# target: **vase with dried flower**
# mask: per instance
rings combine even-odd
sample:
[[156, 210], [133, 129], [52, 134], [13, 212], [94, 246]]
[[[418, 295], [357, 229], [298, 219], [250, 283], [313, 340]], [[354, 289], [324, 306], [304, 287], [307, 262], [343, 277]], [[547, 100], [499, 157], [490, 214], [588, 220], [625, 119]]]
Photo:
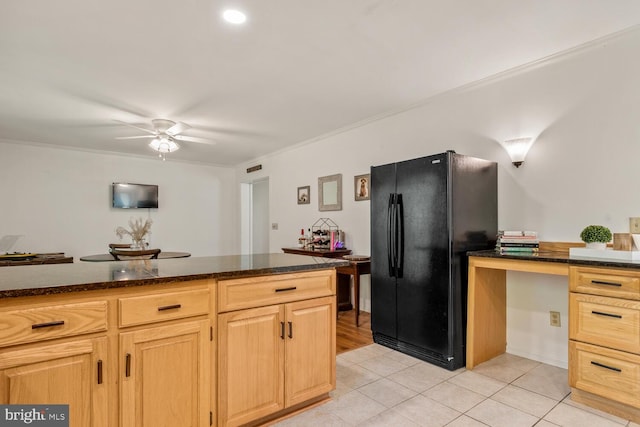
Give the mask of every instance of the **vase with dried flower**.
[[132, 240], [131, 249], [139, 250], [146, 249], [147, 245], [145, 237], [150, 233], [150, 228], [152, 224], [152, 220], [148, 218], [145, 220], [142, 218], [131, 218], [129, 221], [129, 229], [120, 226], [116, 228], [116, 233], [121, 240], [124, 235], [130, 236]]

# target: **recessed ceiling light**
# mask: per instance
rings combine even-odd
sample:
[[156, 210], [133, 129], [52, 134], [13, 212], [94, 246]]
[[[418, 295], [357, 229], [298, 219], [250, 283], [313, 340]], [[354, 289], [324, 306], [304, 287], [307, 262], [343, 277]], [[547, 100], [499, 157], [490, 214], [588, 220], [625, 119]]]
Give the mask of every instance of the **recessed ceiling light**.
[[234, 24], [242, 24], [247, 21], [245, 20], [247, 19], [246, 15], [242, 12], [238, 10], [229, 9], [224, 11], [222, 17], [228, 22]]

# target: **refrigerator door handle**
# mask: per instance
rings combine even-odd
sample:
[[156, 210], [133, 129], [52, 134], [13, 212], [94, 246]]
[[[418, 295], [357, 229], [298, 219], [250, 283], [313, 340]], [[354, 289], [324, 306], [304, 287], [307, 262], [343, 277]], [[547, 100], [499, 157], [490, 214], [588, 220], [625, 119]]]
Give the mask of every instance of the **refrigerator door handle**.
[[404, 238], [404, 216], [403, 209], [402, 194], [396, 194], [396, 254], [395, 258], [396, 278], [403, 278]]
[[389, 196], [388, 208], [387, 217], [387, 252], [388, 258], [389, 276], [394, 278], [395, 274], [395, 267], [394, 263], [395, 259], [395, 255], [393, 252], [395, 242], [394, 223], [394, 216], [395, 210], [394, 195], [392, 192]]

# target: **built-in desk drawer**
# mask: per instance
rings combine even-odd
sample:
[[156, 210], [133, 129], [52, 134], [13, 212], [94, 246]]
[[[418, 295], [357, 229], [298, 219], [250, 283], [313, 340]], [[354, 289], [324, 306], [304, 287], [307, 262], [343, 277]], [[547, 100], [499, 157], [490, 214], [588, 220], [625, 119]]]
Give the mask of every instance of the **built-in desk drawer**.
[[569, 382], [572, 387], [614, 400], [637, 408], [640, 407], [640, 356], [577, 342], [569, 341]]
[[198, 289], [170, 292], [166, 291], [161, 293], [121, 298], [119, 300], [119, 327], [125, 327], [203, 315], [207, 315], [210, 311], [210, 291], [208, 287], [202, 289]]
[[640, 353], [640, 302], [638, 301], [582, 294], [570, 293], [570, 322], [569, 335], [571, 339], [634, 353]]
[[0, 312], [0, 346], [5, 346], [72, 336], [103, 331], [107, 330], [107, 301], [93, 301], [89, 302], [56, 305], [44, 307], [27, 308], [11, 311]]
[[333, 295], [335, 294], [335, 269], [300, 273], [222, 280], [218, 282], [218, 312], [223, 312], [262, 306], [284, 303], [300, 300]]
[[630, 299], [640, 300], [640, 271], [626, 269], [612, 269], [580, 267], [572, 266], [569, 273], [570, 283], [570, 291], [575, 292]]

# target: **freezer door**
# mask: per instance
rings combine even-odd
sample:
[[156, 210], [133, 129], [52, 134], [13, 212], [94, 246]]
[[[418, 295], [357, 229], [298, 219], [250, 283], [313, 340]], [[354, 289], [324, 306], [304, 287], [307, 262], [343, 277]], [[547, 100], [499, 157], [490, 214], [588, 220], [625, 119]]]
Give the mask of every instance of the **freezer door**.
[[400, 267], [403, 276], [397, 279], [397, 339], [443, 356], [450, 355], [449, 334], [449, 309], [450, 261], [448, 193], [448, 153], [397, 163], [396, 191], [401, 202], [400, 210], [403, 215], [401, 237], [403, 248]]
[[397, 333], [396, 328], [396, 282], [391, 244], [394, 238], [395, 229], [392, 222], [393, 211], [394, 205], [390, 204], [395, 196], [395, 163], [371, 168], [371, 190], [370, 194], [371, 222], [371, 310], [371, 323], [373, 332], [396, 338]]

